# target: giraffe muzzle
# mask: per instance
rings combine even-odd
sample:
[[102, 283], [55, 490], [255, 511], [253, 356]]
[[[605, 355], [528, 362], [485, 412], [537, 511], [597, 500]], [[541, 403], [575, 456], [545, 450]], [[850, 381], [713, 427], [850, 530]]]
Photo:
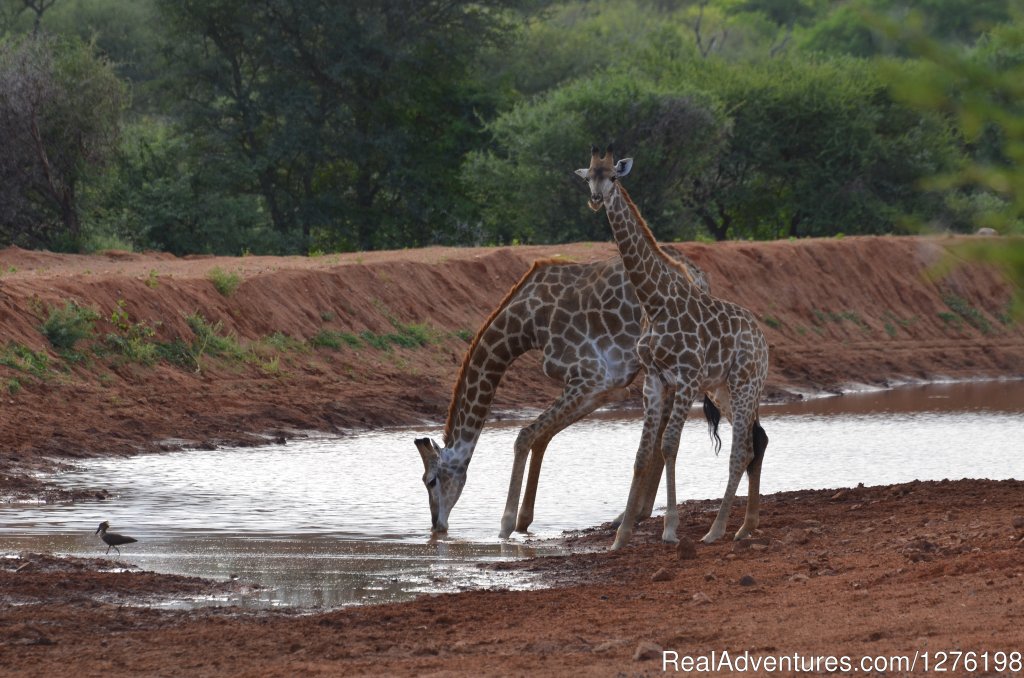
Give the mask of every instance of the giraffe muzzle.
[[591, 209], [596, 212], [601, 208], [603, 204], [603, 200], [600, 195], [592, 194], [588, 204]]

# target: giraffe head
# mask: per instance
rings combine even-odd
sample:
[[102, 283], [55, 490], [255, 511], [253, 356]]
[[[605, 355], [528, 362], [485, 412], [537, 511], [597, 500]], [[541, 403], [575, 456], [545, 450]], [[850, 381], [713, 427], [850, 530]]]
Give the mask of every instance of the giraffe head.
[[434, 441], [427, 438], [421, 438], [414, 441], [423, 461], [425, 469], [423, 481], [427, 489], [431, 513], [432, 533], [447, 533], [448, 519], [450, 512], [459, 498], [465, 485], [467, 474], [467, 462], [456, 459], [451, 448], [440, 448]]
[[626, 176], [630, 172], [633, 162], [632, 158], [623, 158], [616, 162], [610, 144], [603, 155], [595, 144], [592, 148], [591, 161], [589, 167], [576, 170], [576, 174], [587, 181], [590, 189], [591, 197], [588, 203], [592, 210], [598, 211], [604, 203], [604, 199], [611, 193], [614, 183], [618, 178]]

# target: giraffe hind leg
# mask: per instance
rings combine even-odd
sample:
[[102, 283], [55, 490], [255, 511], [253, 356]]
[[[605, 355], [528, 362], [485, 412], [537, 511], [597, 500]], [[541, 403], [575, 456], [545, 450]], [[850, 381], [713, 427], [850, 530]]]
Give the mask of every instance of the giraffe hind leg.
[[743, 473], [753, 460], [753, 420], [747, 413], [734, 412], [732, 448], [729, 465], [729, 478], [719, 511], [709, 531], [703, 538], [704, 543], [709, 544], [717, 540], [724, 534], [737, 488]]
[[734, 539], [743, 539], [749, 536], [758, 528], [759, 520], [760, 477], [763, 458], [769, 441], [768, 436], [759, 422], [755, 421], [753, 429], [753, 449], [754, 455], [746, 470], [748, 477], [748, 497], [746, 513], [744, 522]]

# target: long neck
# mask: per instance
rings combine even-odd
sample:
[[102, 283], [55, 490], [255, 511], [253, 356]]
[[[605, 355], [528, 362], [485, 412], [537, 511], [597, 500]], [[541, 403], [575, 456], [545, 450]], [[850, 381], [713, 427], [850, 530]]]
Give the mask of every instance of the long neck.
[[468, 463], [472, 455], [488, 415], [498, 386], [509, 365], [520, 355], [533, 348], [519, 323], [520, 333], [512, 334], [507, 309], [501, 309], [490, 318], [474, 340], [464, 360], [454, 388], [444, 433], [444, 446], [453, 450], [453, 456]]
[[681, 278], [688, 283], [686, 276], [679, 276], [677, 266], [662, 252], [649, 228], [620, 182], [616, 182], [604, 202], [613, 235], [616, 242], [626, 271], [641, 303], [649, 315], [654, 315], [653, 309], [657, 306], [656, 293], [658, 289], [664, 289], [670, 276], [676, 279]]

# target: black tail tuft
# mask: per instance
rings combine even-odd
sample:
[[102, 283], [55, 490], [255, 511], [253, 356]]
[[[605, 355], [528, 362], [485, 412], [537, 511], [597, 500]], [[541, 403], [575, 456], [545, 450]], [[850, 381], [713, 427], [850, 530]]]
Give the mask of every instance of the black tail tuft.
[[718, 432], [719, 425], [721, 417], [721, 413], [719, 409], [706, 393], [703, 402], [703, 410], [708, 423], [709, 434], [714, 443], [715, 450], [715, 454], [718, 455], [722, 446], [722, 442]]
[[769, 439], [765, 431], [758, 421], [755, 421], [753, 432], [753, 444], [755, 457], [763, 457], [769, 441]]
[[759, 422], [755, 420], [753, 428], [753, 448], [754, 456], [748, 467], [748, 472], [754, 472], [759, 470], [764, 455], [769, 441], [767, 434]]

